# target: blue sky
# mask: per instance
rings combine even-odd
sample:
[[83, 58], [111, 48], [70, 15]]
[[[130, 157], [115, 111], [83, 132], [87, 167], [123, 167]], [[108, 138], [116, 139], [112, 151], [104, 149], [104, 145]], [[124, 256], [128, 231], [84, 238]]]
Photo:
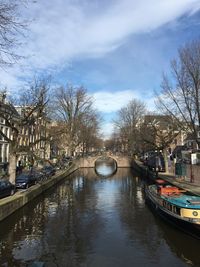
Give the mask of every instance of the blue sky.
[[112, 120], [118, 110], [129, 102], [133, 97], [145, 101], [149, 109], [154, 109], [154, 90], [159, 90], [163, 72], [169, 72], [170, 60], [176, 56], [178, 48], [191, 40], [199, 38], [200, 20], [200, 0], [107, 0], [58, 0], [56, 1], [31, 1], [21, 11], [24, 18], [28, 18], [30, 22], [29, 29], [24, 45], [20, 47], [18, 52], [26, 56], [19, 64], [8, 70], [1, 70], [1, 87], [7, 86], [11, 90], [20, 90], [25, 81], [38, 74], [51, 74], [55, 83], [63, 84], [70, 83], [77, 85], [82, 85], [87, 88], [88, 92], [95, 100], [95, 106], [101, 113], [105, 121], [102, 127], [105, 136], [108, 136], [112, 129]]

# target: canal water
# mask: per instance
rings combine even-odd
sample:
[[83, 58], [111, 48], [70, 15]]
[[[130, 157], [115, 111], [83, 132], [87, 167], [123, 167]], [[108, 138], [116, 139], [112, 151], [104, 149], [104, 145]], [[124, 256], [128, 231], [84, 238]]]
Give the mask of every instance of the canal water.
[[11, 216], [0, 224], [0, 266], [15, 267], [27, 266], [70, 267], [77, 266], [106, 267], [153, 266], [169, 267], [200, 266], [200, 241], [193, 238], [183, 233], [164, 222], [153, 213], [145, 203], [143, 191], [145, 180], [129, 169], [124, 168], [120, 169], [112, 176], [106, 177], [97, 175], [93, 168], [76, 171], [70, 178], [63, 181], [55, 187]]

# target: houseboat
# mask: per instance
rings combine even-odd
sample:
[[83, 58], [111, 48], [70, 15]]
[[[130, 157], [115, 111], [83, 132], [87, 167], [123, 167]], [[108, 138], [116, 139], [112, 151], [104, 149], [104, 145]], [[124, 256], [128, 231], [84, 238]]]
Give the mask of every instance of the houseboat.
[[156, 183], [152, 185], [147, 185], [145, 189], [146, 197], [146, 201], [153, 207], [156, 212], [169, 222], [174, 224], [177, 227], [191, 235], [192, 235], [200, 239], [200, 197], [191, 194], [175, 186], [171, 185], [160, 179], [155, 181]]

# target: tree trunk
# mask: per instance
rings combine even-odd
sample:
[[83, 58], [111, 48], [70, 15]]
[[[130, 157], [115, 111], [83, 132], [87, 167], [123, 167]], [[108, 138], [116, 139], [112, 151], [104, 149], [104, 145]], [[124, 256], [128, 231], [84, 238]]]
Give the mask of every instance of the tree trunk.
[[169, 171], [168, 162], [167, 149], [165, 149], [167, 148], [163, 149], [163, 153], [165, 168], [165, 172], [168, 173]]
[[16, 153], [10, 153], [9, 158], [9, 167], [8, 171], [9, 175], [9, 181], [14, 184], [15, 184], [16, 172]]

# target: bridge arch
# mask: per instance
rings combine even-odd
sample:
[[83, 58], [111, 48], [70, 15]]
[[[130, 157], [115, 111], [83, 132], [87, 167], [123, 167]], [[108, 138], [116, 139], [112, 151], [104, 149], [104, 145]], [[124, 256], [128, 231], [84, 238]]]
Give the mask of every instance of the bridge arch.
[[96, 159], [94, 163], [95, 173], [99, 176], [107, 177], [111, 176], [116, 173], [117, 169], [117, 162], [116, 160], [109, 156], [100, 156], [100, 157]]
[[123, 167], [127, 168], [131, 167], [131, 158], [127, 156], [121, 155], [114, 155], [106, 154], [104, 155], [90, 156], [81, 158], [80, 157], [79, 162], [76, 163], [81, 167], [79, 168], [94, 168], [95, 166], [95, 162], [100, 158], [103, 156], [109, 158], [113, 159], [116, 163], [117, 164], [117, 168], [123, 168]]
[[108, 160], [106, 159], [111, 160], [116, 164], [116, 168], [117, 167], [117, 163], [116, 159], [110, 156], [100, 156], [96, 158], [95, 157], [94, 164], [94, 168], [98, 162], [98, 161], [103, 160], [101, 161], [106, 160]]

